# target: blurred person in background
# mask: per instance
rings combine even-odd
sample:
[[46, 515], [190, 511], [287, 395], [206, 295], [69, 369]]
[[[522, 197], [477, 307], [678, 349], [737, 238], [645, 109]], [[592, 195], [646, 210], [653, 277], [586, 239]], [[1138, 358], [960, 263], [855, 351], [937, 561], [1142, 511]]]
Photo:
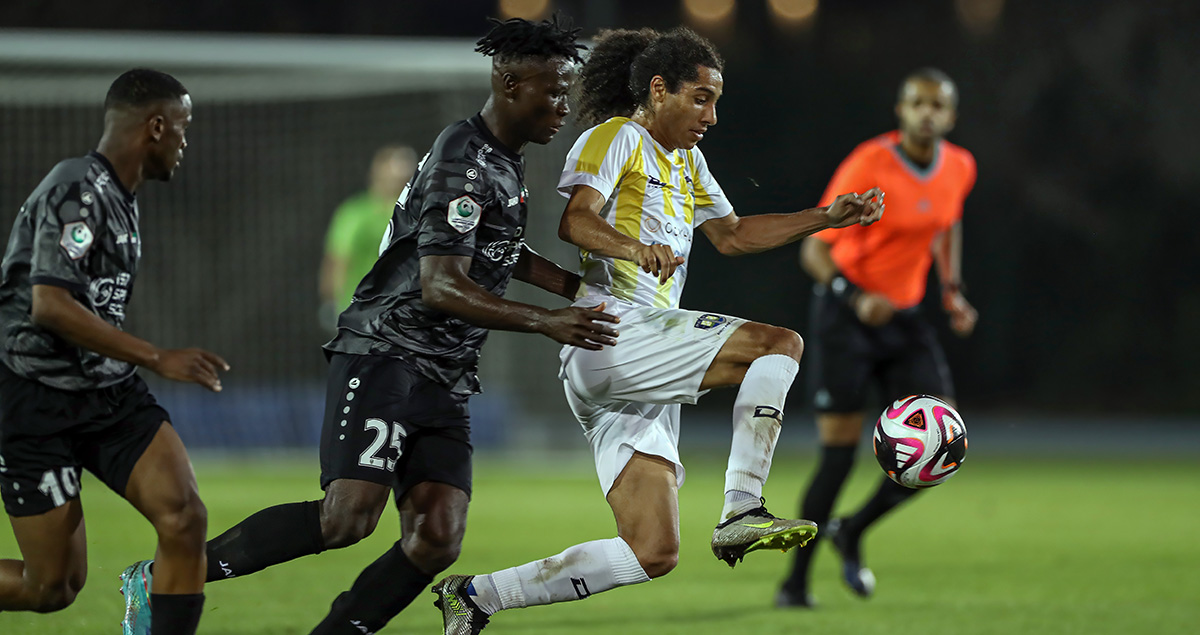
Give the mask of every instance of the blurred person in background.
[[[860, 144], [841, 164], [826, 189], [823, 201], [830, 202], [836, 193], [880, 188], [887, 192], [888, 215], [878, 224], [823, 231], [805, 239], [800, 250], [801, 267], [815, 280], [810, 341], [810, 371], [817, 387], [814, 400], [821, 451], [821, 462], [802, 500], [801, 515], [824, 525], [852, 466], [862, 429], [869, 384], [877, 381], [885, 401], [911, 394], [929, 394], [951, 402], [955, 393], [946, 360], [933, 328], [920, 311], [930, 267], [935, 263], [941, 286], [942, 304], [954, 333], [964, 337], [972, 332], [978, 315], [964, 297], [961, 271], [963, 203], [976, 181], [975, 158], [966, 150], [943, 139], [955, 125], [958, 93], [954, 82], [941, 70], [926, 68], [915, 71], [903, 80], [895, 109], [900, 128]], [[861, 544], [864, 534], [878, 519], [917, 493], [883, 476], [876, 492], [856, 513], [828, 523], [823, 535], [843, 559], [842, 578], [859, 597], [870, 597], [876, 584], [873, 574], [863, 563]], [[793, 566], [775, 601], [780, 607], [812, 607], [815, 603], [809, 591], [809, 572], [815, 549], [797, 550]]]
[[83, 587], [87, 572], [87, 543], [81, 496], [81, 467], [128, 501], [156, 528], [161, 573], [152, 584], [127, 570], [122, 576], [124, 594], [158, 606], [152, 621], [137, 622], [129, 613], [122, 624], [125, 633], [195, 634], [204, 605], [206, 515], [186, 448], [136, 370], [139, 365], [171, 380], [196, 383], [216, 392], [222, 390], [218, 372], [230, 368], [218, 355], [197, 348], [165, 350], [122, 330], [142, 252], [136, 192], [146, 180], [169, 181], [182, 160], [193, 105], [187, 89], [174, 77], [151, 69], [132, 69], [113, 81], [104, 102], [104, 132], [95, 152], [58, 163], [31, 194], [17, 215], [3, 260], [0, 305], [3, 334], [0, 362], [0, 490], [23, 560], [0, 559], [0, 610], [57, 611], [69, 606]]
[[370, 270], [378, 257], [381, 241], [397, 200], [416, 168], [416, 155], [411, 147], [390, 145], [379, 148], [374, 155], [368, 175], [368, 189], [346, 200], [335, 210], [326, 235], [325, 250], [319, 273], [319, 292], [321, 303], [319, 318], [321, 326], [331, 332], [336, 330], [337, 316], [349, 306], [356, 286]]

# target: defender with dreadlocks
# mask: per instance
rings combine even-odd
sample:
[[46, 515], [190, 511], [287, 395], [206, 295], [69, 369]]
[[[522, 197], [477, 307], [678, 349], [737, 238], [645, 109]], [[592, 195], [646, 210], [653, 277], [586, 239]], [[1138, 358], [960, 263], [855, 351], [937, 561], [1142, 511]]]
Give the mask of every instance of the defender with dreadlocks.
[[559, 237], [581, 248], [583, 278], [577, 308], [604, 303], [622, 320], [620, 343], [598, 350], [562, 349], [562, 377], [568, 401], [592, 448], [601, 485], [617, 523], [617, 537], [573, 546], [555, 556], [482, 576], [451, 576], [434, 587], [443, 606], [446, 635], [477, 634], [498, 610], [584, 599], [595, 593], [664, 576], [676, 566], [679, 553], [678, 487], [685, 477], [677, 449], [681, 403], [693, 403], [712, 387], [740, 386], [734, 406], [732, 444], [726, 473], [724, 509], [710, 541], [713, 554], [733, 567], [747, 553], [761, 549], [785, 550], [805, 544], [817, 531], [810, 521], [775, 518], [760, 499], [782, 420], [785, 397], [796, 373], [803, 348], [801, 337], [790, 330], [728, 316], [678, 308], [693, 236], [698, 229], [725, 255], [755, 253], [787, 244], [823, 228], [873, 223], [883, 214], [882, 195], [877, 189], [838, 197], [831, 205], [792, 213], [738, 217], [710, 171], [696, 143], [717, 120], [715, 106], [723, 91], [722, 60], [709, 42], [686, 28], [661, 34], [651, 30], [602, 32], [581, 74], [583, 122], [595, 125], [580, 137], [568, 156], [558, 189], [569, 199], [560, 224]]
[[574, 307], [552, 310], [502, 299], [511, 277], [573, 299], [579, 278], [542, 258], [524, 246], [527, 203], [522, 152], [527, 143], [547, 144], [569, 115], [567, 100], [579, 60], [577, 32], [555, 19], [533, 23], [519, 19], [497, 22], [475, 49], [492, 58], [491, 96], [478, 114], [443, 129], [399, 199], [384, 235], [377, 261], [357, 287], [351, 306], [340, 316], [336, 337], [324, 347], [331, 364], [320, 452], [322, 500], [281, 505], [258, 512], [208, 543], [208, 581], [247, 575], [274, 564], [358, 542], [371, 533], [393, 491], [400, 515], [402, 538], [363, 571], [350, 590], [339, 595], [314, 634], [359, 634], [379, 630], [458, 557], [464, 532], [471, 484], [468, 397], [479, 392], [476, 361], [489, 329], [541, 333], [565, 345], [596, 349], [615, 343], [614, 318], [593, 308]]

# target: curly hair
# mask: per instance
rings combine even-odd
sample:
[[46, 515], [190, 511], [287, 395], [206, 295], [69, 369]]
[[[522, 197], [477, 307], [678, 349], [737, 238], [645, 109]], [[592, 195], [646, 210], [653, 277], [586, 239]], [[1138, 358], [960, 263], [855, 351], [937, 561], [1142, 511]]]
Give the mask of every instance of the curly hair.
[[649, 85], [653, 76], [662, 76], [669, 92], [677, 92], [683, 83], [699, 79], [699, 65], [722, 71], [724, 62], [711, 42], [686, 27], [679, 27], [664, 33], [647, 28], [636, 30], [603, 30], [596, 39], [590, 56], [582, 68], [580, 82], [580, 122], [586, 126], [596, 125], [614, 116], [631, 116], [638, 108], [649, 104]]
[[532, 57], [547, 59], [554, 57], [563, 57], [576, 62], [583, 62], [579, 52], [585, 46], [575, 43], [581, 28], [574, 28], [569, 18], [555, 14], [549, 19], [534, 23], [520, 18], [514, 18], [504, 21], [488, 18], [494, 27], [484, 36], [477, 41], [476, 51], [493, 58], [497, 63], [503, 64], [519, 58]]

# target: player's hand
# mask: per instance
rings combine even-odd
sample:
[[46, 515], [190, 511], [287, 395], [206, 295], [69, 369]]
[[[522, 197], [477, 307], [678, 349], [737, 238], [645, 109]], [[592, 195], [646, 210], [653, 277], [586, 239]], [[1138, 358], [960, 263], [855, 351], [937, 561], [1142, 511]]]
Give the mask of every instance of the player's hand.
[[162, 350], [157, 361], [150, 369], [165, 378], [177, 381], [197, 383], [215, 392], [220, 392], [222, 388], [218, 371], [228, 371], [230, 367], [220, 356], [199, 348]]
[[966, 337], [972, 333], [978, 319], [978, 313], [966, 299], [961, 292], [943, 294], [943, 306], [950, 317], [950, 328], [957, 336]]
[[860, 195], [856, 193], [845, 194], [838, 196], [828, 208], [826, 212], [830, 228], [839, 228], [848, 226], [856, 223], [864, 226], [872, 224], [880, 219], [884, 211], [884, 193], [877, 186]]
[[895, 312], [895, 307], [884, 295], [864, 292], [857, 296], [854, 303], [854, 309], [859, 321], [868, 326], [875, 327], [882, 326], [891, 320]]
[[618, 332], [607, 324], [619, 323], [619, 317], [604, 312], [605, 302], [593, 307], [568, 307], [551, 311], [542, 329], [542, 333], [562, 344], [574, 346], [588, 350], [601, 350], [605, 345], [610, 346], [617, 344]]
[[675, 255], [674, 251], [670, 246], [659, 243], [643, 244], [634, 249], [632, 260], [638, 264], [642, 270], [658, 277], [659, 284], [663, 284], [671, 278], [676, 268], [684, 263], [684, 259]]

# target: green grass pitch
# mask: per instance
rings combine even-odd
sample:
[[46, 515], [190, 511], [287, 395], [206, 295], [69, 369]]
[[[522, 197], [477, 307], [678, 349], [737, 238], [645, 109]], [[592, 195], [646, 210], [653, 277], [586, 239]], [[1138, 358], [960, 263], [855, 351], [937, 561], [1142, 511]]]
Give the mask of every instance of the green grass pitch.
[[[788, 556], [760, 551], [732, 570], [711, 555], [708, 542], [720, 505], [724, 462], [718, 456], [684, 455], [690, 473], [681, 494], [682, 547], [679, 568], [663, 579], [598, 595], [580, 602], [498, 614], [486, 633], [753, 634], [796, 633], [897, 635], [906, 633], [1059, 634], [1196, 633], [1200, 623], [1200, 542], [1196, 538], [1200, 463], [1180, 459], [1123, 461], [975, 459], [951, 481], [919, 497], [877, 526], [864, 551], [879, 580], [876, 596], [866, 602], [853, 597], [837, 578], [836, 559], [824, 544], [814, 573], [818, 610], [776, 610], [770, 606]], [[475, 493], [462, 557], [450, 572], [483, 573], [554, 554], [573, 543], [614, 536], [614, 524], [597, 486], [589, 458], [513, 461], [484, 455], [477, 461]], [[304, 634], [322, 618], [335, 595], [348, 587], [359, 571], [397, 538], [398, 524], [391, 509], [373, 536], [357, 546], [284, 564], [248, 577], [209, 585], [201, 634]], [[153, 553], [153, 532], [130, 507], [90, 477], [84, 485], [90, 560], [89, 582], [73, 606], [57, 614], [0, 613], [0, 635], [118, 633], [123, 608], [116, 577], [125, 565]], [[199, 459], [197, 469], [213, 536], [263, 506], [317, 497], [317, 464], [313, 459]], [[778, 455], [766, 493], [776, 514], [793, 514], [797, 495], [813, 468], [811, 456]], [[427, 593], [391, 623], [384, 633], [440, 633], [440, 617]], [[879, 473], [868, 456], [863, 456], [838, 506], [845, 511], [866, 497]], [[18, 556], [10, 531], [0, 531], [0, 558]]]

